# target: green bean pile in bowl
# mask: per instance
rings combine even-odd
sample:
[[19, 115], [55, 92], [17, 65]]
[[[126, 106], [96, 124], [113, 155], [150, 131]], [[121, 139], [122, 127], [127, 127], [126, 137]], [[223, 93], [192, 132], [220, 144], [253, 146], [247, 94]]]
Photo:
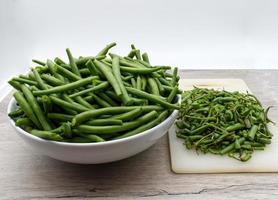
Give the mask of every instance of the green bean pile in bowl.
[[168, 66], [155, 66], [150, 64], [147, 53], [140, 54], [140, 50], [131, 45], [132, 49], [127, 56], [121, 56], [107, 52], [117, 44], [111, 42], [95, 56], [77, 57], [73, 56], [69, 49], [66, 50], [69, 62], [67, 62], [57, 57], [53, 60], [47, 59], [46, 62], [33, 60], [38, 66], [33, 67], [30, 73], [13, 78], [9, 82], [16, 90], [13, 95], [18, 105], [16, 109], [9, 113], [10, 118], [14, 121], [17, 126], [34, 136], [47, 140], [72, 143], [96, 143], [116, 140], [133, 136], [150, 129], [156, 126], [165, 120], [175, 109], [180, 109], [177, 101], [179, 92], [178, 85], [177, 67], [173, 69]]

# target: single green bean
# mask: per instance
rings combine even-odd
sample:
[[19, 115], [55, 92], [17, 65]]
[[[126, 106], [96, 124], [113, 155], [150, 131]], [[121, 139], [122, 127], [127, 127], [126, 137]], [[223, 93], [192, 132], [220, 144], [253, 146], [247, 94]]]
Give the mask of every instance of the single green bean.
[[73, 73], [77, 75], [78, 76], [80, 76], [80, 73], [78, 69], [74, 59], [69, 48], [68, 49], [67, 47], [66, 52], [68, 56], [69, 62]]
[[116, 43], [114, 42], [112, 43], [111, 43], [105, 46], [105, 48], [100, 51], [97, 55], [97, 57], [101, 56], [105, 56], [112, 47], [116, 46]]
[[113, 57], [112, 62], [112, 71], [118, 84], [119, 84], [120, 89], [122, 93], [122, 95], [120, 95], [120, 97], [122, 100], [124, 104], [125, 105], [129, 105], [130, 103], [130, 98], [123, 83], [123, 81], [121, 77], [121, 75], [119, 63], [119, 57]]
[[126, 72], [128, 72], [134, 74], [144, 74], [142, 75], [150, 74], [157, 71], [161, 70], [161, 68], [159, 67], [153, 68], [155, 67], [151, 68], [140, 68], [124, 67], [122, 66], [120, 67], [121, 71]]
[[248, 136], [250, 140], [254, 140], [254, 138], [258, 130], [258, 126], [257, 125], [253, 125], [250, 130], [248, 134]]
[[85, 124], [88, 125], [96, 126], [111, 125], [121, 125], [123, 124], [122, 120], [116, 119], [94, 119], [89, 121]]
[[147, 53], [146, 52], [142, 54], [142, 57], [143, 61], [148, 62], [146, 63], [150, 63], [149, 58]]
[[88, 84], [92, 82], [94, 78], [95, 79], [97, 78], [95, 77], [88, 77], [71, 83], [65, 84], [61, 86], [54, 87], [46, 90], [34, 91], [34, 95], [37, 95], [35, 96], [50, 94], [64, 92], [70, 90], [75, 89]]
[[74, 116], [72, 115], [65, 114], [59, 113], [48, 113], [47, 116], [49, 119], [54, 120], [60, 121], [63, 122], [70, 121], [72, 120]]
[[74, 98], [72, 97], [81, 96], [85, 94], [89, 94], [87, 93], [97, 91], [108, 88], [109, 84], [106, 80], [105, 82], [103, 82], [93, 87], [85, 89], [86, 90], [82, 90], [76, 93], [70, 94], [69, 97]]
[[63, 139], [60, 135], [49, 131], [42, 131], [33, 129], [30, 133], [33, 135], [44, 139], [58, 141], [62, 141]]
[[160, 96], [160, 94], [158, 86], [154, 78], [149, 77], [148, 76], [147, 81], [150, 87], [148, 88], [150, 88], [150, 92], [155, 95]]
[[46, 64], [42, 61], [36, 59], [32, 59], [32, 63], [33, 62], [40, 65], [45, 66]]
[[157, 98], [157, 95], [149, 94], [145, 92], [138, 90], [134, 88], [127, 87], [127, 91], [133, 94], [134, 95], [138, 96], [142, 98], [145, 98], [154, 103], [157, 103], [167, 108], [177, 109], [181, 108], [179, 106], [175, 104], [171, 104], [166, 101], [162, 100], [161, 98]]
[[15, 78], [12, 79], [12, 81], [16, 81], [20, 83], [24, 83], [23, 84], [25, 83], [29, 85], [33, 85], [38, 86], [38, 83], [35, 81], [33, 81], [29, 79], [15, 77]]
[[34, 126], [34, 123], [28, 118], [20, 118], [16, 120], [15, 125], [18, 126], [30, 126], [30, 127]]
[[156, 111], [152, 111], [135, 120], [131, 122], [126, 122], [122, 124], [124, 125], [120, 125], [102, 126], [95, 126], [81, 125], [76, 128], [82, 132], [87, 133], [108, 134], [117, 134], [120, 132], [127, 131], [135, 128], [147, 122], [148, 122], [158, 116], [158, 114]]

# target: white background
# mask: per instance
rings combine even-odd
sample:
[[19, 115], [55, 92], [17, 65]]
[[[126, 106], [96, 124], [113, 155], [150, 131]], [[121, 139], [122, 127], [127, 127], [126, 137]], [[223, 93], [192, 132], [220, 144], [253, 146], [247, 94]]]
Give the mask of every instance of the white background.
[[278, 1], [272, 0], [169, 0], [141, 0], [137, 1], [125, 0], [100, 0], [96, 1], [80, 0], [0, 0], [0, 87], [11, 76], [24, 72], [29, 68], [32, 58], [46, 59], [56, 56], [65, 57], [65, 48], [69, 47], [74, 55], [88, 55], [97, 53], [105, 44], [115, 41], [119, 44], [113, 51], [123, 54], [128, 53], [130, 43], [135, 43], [138, 48], [148, 52], [152, 63], [177, 66], [184, 69], [243, 68], [267, 68], [278, 69]]

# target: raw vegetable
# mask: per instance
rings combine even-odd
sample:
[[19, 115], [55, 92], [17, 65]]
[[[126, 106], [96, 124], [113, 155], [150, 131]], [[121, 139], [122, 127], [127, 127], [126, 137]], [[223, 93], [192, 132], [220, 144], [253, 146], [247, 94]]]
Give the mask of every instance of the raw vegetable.
[[236, 92], [219, 91], [210, 89], [203, 89], [195, 87], [192, 91], [185, 91], [182, 95], [182, 100], [181, 107], [176, 125], [178, 129], [176, 133], [177, 137], [182, 138], [187, 149], [193, 149], [206, 153], [210, 153], [222, 155], [226, 154], [231, 157], [241, 161], [246, 161], [250, 159], [255, 150], [264, 150], [267, 144], [271, 143], [272, 134], [269, 131], [267, 125], [270, 121], [267, 116], [269, 108], [265, 110], [255, 96], [247, 93], [247, 94]]
[[[18, 105], [17, 109], [9, 114], [16, 124], [33, 135], [44, 139], [62, 142], [78, 142], [82, 143], [93, 142], [101, 142], [128, 137], [152, 128], [162, 122], [175, 109], [181, 108], [176, 102], [177, 96], [181, 92], [178, 88], [178, 81], [177, 68], [174, 69], [172, 75], [170, 72], [171, 67], [165, 66], [154, 66], [149, 63], [149, 58], [146, 52], [142, 56], [139, 50], [133, 45], [130, 53], [126, 57], [107, 52], [117, 44], [112, 42], [106, 46], [95, 56], [81, 56], [76, 59], [69, 49], [66, 49], [68, 59], [68, 63], [57, 56], [53, 61], [47, 58], [46, 62], [34, 59], [33, 62], [40, 65], [32, 68], [30, 73], [13, 78], [8, 82], [17, 90], [14, 95]], [[249, 137], [253, 137], [252, 132]]]

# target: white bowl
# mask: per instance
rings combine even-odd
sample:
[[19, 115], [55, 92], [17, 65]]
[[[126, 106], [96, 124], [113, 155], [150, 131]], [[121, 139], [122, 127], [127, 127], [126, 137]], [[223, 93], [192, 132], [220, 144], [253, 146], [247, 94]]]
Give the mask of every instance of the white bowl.
[[[178, 112], [177, 110], [174, 110], [171, 115], [158, 125], [148, 130], [133, 136], [117, 140], [98, 143], [72, 143], [51, 141], [47, 140], [34, 136], [20, 128], [15, 125], [14, 121], [10, 119], [12, 125], [20, 137], [35, 151], [48, 156], [55, 159], [67, 162], [83, 164], [94, 164], [111, 162], [127, 158], [132, 156], [145, 150], [151, 146], [159, 140], [168, 130], [174, 122], [177, 116]], [[14, 98], [12, 98], [8, 106], [8, 113], [16, 109], [16, 102]]]

